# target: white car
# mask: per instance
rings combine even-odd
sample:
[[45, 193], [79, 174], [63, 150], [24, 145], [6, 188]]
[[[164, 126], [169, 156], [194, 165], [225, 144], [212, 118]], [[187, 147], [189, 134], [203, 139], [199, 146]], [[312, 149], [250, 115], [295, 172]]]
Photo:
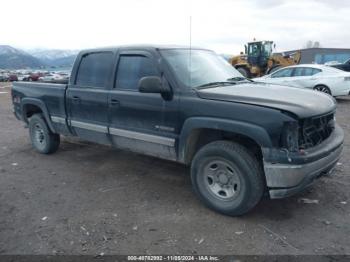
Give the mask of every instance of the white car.
[[59, 74], [52, 73], [47, 74], [43, 75], [45, 76], [39, 77], [39, 81], [48, 82], [52, 81], [56, 81], [63, 80], [63, 76], [62, 78]]
[[24, 80], [29, 79], [29, 76], [31, 75], [27, 74], [18, 74], [17, 77], [18, 81], [26, 81]]
[[308, 88], [327, 93], [335, 97], [345, 95], [350, 95], [350, 72], [346, 72], [338, 69], [322, 65], [312, 64], [304, 64], [298, 65], [285, 67], [278, 70], [268, 75], [258, 78], [253, 79], [254, 81], [261, 82], [284, 85], [301, 88]]

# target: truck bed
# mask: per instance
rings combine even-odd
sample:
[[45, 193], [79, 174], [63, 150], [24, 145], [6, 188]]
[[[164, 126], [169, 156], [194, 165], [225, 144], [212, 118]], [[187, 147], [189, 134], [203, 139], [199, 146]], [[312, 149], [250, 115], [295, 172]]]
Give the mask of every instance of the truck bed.
[[67, 84], [46, 83], [24, 82], [14, 82], [12, 89], [12, 98], [16, 97], [21, 99], [21, 103], [14, 103], [14, 111], [17, 118], [23, 119], [23, 108], [27, 102], [33, 104], [37, 103], [39, 105], [44, 106], [47, 111], [48, 116], [57, 116], [65, 118], [66, 117], [65, 100], [65, 95]]

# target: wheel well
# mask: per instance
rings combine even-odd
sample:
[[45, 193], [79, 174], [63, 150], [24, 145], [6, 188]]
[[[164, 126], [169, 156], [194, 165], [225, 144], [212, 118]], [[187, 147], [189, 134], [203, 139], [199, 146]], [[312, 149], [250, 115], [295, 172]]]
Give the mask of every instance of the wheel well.
[[28, 118], [29, 118], [35, 114], [39, 113], [43, 113], [42, 109], [39, 107], [35, 105], [30, 104], [26, 104], [28, 105], [25, 105], [23, 114], [24, 115], [24, 119], [27, 123], [28, 122]]
[[323, 84], [318, 84], [314, 86], [314, 88], [322, 86], [327, 87], [329, 90], [329, 87], [327, 85]]
[[240, 144], [244, 146], [248, 149], [256, 156], [259, 161], [262, 161], [262, 153], [260, 145], [258, 144], [252, 139], [244, 135], [238, 134], [231, 132], [224, 131], [211, 129], [202, 128], [204, 129], [196, 129], [191, 132], [187, 139], [185, 155], [185, 163], [190, 164], [194, 156], [197, 151], [207, 144], [219, 140], [224, 140], [233, 141]]

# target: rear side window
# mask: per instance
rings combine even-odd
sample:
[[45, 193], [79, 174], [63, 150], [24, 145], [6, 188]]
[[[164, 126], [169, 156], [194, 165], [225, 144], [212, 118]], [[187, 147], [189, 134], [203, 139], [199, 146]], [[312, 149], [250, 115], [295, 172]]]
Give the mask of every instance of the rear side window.
[[322, 70], [320, 69], [313, 68], [312, 71], [312, 75], [314, 75], [322, 72]]
[[116, 87], [119, 89], [137, 90], [139, 81], [142, 77], [147, 76], [157, 76], [159, 75], [156, 68], [154, 64], [150, 58], [144, 56], [134, 55], [122, 55], [119, 59], [118, 69], [117, 70], [116, 83]]
[[79, 66], [78, 72], [77, 74], [76, 85], [87, 87], [91, 87], [106, 88], [108, 83], [109, 78], [111, 73], [113, 61], [113, 52], [100, 52], [98, 53], [91, 53], [84, 56], [83, 57]]
[[294, 69], [293, 77], [294, 76], [296, 77], [301, 76], [311, 76], [321, 72], [323, 71], [320, 69], [308, 67], [298, 67]]
[[298, 67], [300, 68], [295, 68], [294, 71], [293, 76], [299, 77], [297, 76], [305, 76], [304, 72], [305, 74], [305, 68]]
[[272, 78], [289, 77], [291, 77], [293, 69], [291, 68], [286, 68], [288, 69], [283, 69], [271, 75]]
[[322, 71], [320, 69], [312, 68], [305, 68], [304, 75], [305, 76], [311, 76], [316, 74]]

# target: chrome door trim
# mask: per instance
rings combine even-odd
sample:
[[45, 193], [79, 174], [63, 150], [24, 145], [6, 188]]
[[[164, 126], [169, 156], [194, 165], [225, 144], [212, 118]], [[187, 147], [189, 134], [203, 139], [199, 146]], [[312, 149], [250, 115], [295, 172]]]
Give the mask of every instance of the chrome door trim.
[[79, 128], [86, 129], [93, 131], [104, 133], [108, 133], [108, 129], [107, 126], [98, 125], [89, 123], [83, 122], [72, 120], [70, 122], [71, 126]]
[[66, 119], [64, 118], [55, 116], [51, 116], [52, 123], [53, 122], [55, 123], [66, 124]]
[[[107, 126], [98, 125], [79, 121], [71, 120], [70, 125], [74, 127], [85, 129], [102, 133], [109, 133], [112, 135], [117, 136], [144, 141], [147, 142], [163, 145], [171, 147], [174, 147], [175, 143], [175, 139], [156, 135], [147, 134], [139, 132], [131, 131], [123, 129], [114, 128], [108, 128]], [[61, 117], [51, 116], [51, 120], [56, 123], [66, 124], [66, 119]]]
[[159, 144], [167, 146], [174, 147], [175, 143], [175, 139], [166, 137], [148, 134], [132, 131], [121, 129], [113, 128], [109, 128], [109, 131], [111, 135], [113, 135], [132, 139], [141, 140], [147, 142]]

